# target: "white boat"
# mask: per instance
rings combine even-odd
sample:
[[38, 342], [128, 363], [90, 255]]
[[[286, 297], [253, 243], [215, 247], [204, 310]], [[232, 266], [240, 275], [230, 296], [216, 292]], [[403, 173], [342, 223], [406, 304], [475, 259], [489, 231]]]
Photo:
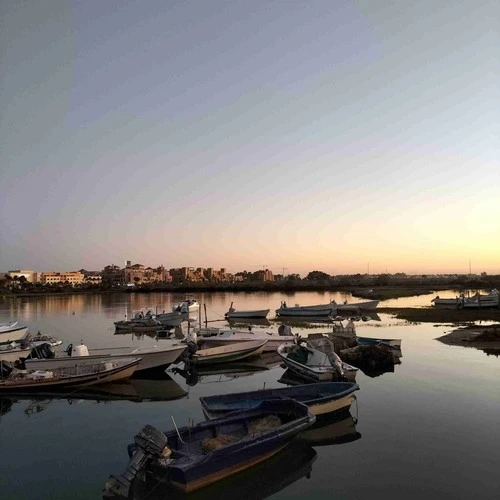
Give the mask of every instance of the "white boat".
[[28, 327], [24, 325], [19, 325], [18, 321], [14, 322], [5, 323], [0, 325], [0, 343], [8, 343], [23, 340], [27, 335], [28, 331]]
[[63, 341], [62, 340], [46, 334], [42, 334], [39, 332], [34, 336], [28, 336], [26, 340], [28, 341], [31, 346], [37, 347], [43, 344], [48, 343], [55, 347], [62, 345]]
[[439, 295], [437, 296], [433, 299], [431, 301], [434, 305], [439, 306], [451, 306], [458, 307], [463, 297], [462, 293], [459, 297], [453, 298], [440, 298]]
[[266, 318], [270, 310], [271, 309], [257, 310], [236, 310], [232, 307], [233, 303], [231, 303], [229, 310], [225, 314], [226, 319], [247, 318]]
[[226, 345], [230, 345], [236, 343], [260, 340], [267, 341], [263, 352], [275, 352], [280, 345], [285, 342], [292, 342], [296, 339], [290, 330], [290, 335], [282, 335], [261, 331], [253, 331], [250, 327], [247, 331], [241, 330], [226, 329], [220, 328], [203, 328], [197, 331], [198, 339], [207, 347], [214, 347]]
[[162, 345], [157, 345], [150, 347], [142, 347], [136, 348], [128, 347], [124, 347], [97, 349], [88, 349], [86, 345], [73, 346], [71, 343], [66, 350], [61, 352], [56, 352], [56, 357], [47, 359], [40, 359], [32, 358], [24, 360], [26, 367], [30, 369], [35, 369], [50, 370], [57, 367], [91, 364], [97, 361], [111, 361], [116, 358], [140, 358], [140, 362], [136, 370], [138, 372], [158, 368], [167, 367], [171, 364], [176, 362], [186, 349], [186, 344], [176, 341], [162, 341]]
[[189, 361], [197, 365], [213, 364], [234, 362], [258, 356], [263, 353], [267, 340], [256, 340], [254, 341], [239, 342], [230, 345], [226, 345], [199, 350], [190, 356]]
[[379, 303], [379, 300], [373, 300], [361, 302], [357, 302], [349, 303], [347, 301], [342, 304], [337, 304], [333, 299], [331, 304], [335, 304], [336, 308], [337, 308], [337, 312], [342, 313], [349, 312], [353, 312], [372, 311], [376, 309]]
[[9, 344], [0, 344], [0, 361], [14, 362], [22, 357], [26, 357], [31, 352], [31, 347], [21, 347], [17, 342], [13, 342]]
[[180, 312], [184, 314], [199, 312], [200, 306], [197, 300], [193, 298], [185, 298], [187, 299], [175, 305], [171, 308], [173, 312]]
[[333, 357], [307, 346], [304, 342], [299, 344], [295, 343], [285, 343], [279, 346], [277, 351], [288, 368], [292, 371], [302, 376], [319, 381], [334, 381], [342, 379], [344, 376], [341, 359], [336, 355]]
[[461, 302], [458, 307], [463, 309], [472, 308], [476, 309], [485, 308], [491, 308], [498, 307], [500, 302], [500, 296], [498, 290], [494, 289], [488, 295], [478, 293], [472, 297], [462, 297]]
[[325, 317], [332, 316], [337, 314], [336, 305], [331, 303], [323, 305], [300, 306], [297, 304], [294, 306], [288, 307], [285, 301], [282, 301], [280, 308], [275, 310], [277, 316], [290, 316], [313, 317]]

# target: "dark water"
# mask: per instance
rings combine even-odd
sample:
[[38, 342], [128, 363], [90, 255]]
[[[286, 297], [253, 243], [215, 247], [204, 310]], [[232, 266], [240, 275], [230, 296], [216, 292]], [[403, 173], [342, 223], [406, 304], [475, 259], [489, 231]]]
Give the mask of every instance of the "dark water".
[[[316, 431], [308, 437], [314, 446], [297, 446], [254, 469], [200, 492], [192, 498], [310, 498], [321, 499], [410, 498], [491, 499], [500, 497], [498, 466], [500, 462], [500, 359], [475, 349], [447, 346], [433, 339], [451, 330], [451, 326], [426, 324], [412, 325], [380, 314], [380, 320], [357, 324], [358, 335], [403, 338], [401, 364], [392, 372], [374, 378], [358, 373], [358, 404], [351, 407], [351, 416]], [[126, 446], [147, 422], [164, 430], [172, 426], [171, 416], [179, 426], [203, 419], [198, 398], [203, 395], [284, 386], [278, 382], [284, 372], [271, 356], [263, 362], [243, 365], [231, 373], [205, 372], [189, 386], [181, 375], [167, 374], [159, 380], [139, 379], [110, 394], [74, 394], [54, 400], [2, 399], [0, 405], [0, 499], [99, 499], [108, 474], [121, 472], [127, 462]], [[19, 319], [28, 324], [31, 330], [55, 335], [70, 343], [84, 342], [91, 347], [155, 344], [154, 338], [114, 334], [113, 322], [143, 307], [166, 309], [184, 297], [166, 294], [128, 295], [49, 297], [0, 302], [0, 321]], [[197, 299], [207, 306], [207, 318], [224, 324], [223, 315], [231, 302], [239, 309], [271, 308], [270, 319], [280, 302], [310, 304], [326, 302], [330, 297], [339, 300], [350, 299], [350, 295], [325, 293], [255, 294], [200, 294]], [[139, 492], [145, 498], [179, 498], [169, 491], [158, 489]], [[426, 306], [432, 297], [403, 298], [397, 305]], [[317, 324], [311, 331], [327, 331], [326, 327]], [[272, 324], [262, 329], [277, 331], [278, 324]]]

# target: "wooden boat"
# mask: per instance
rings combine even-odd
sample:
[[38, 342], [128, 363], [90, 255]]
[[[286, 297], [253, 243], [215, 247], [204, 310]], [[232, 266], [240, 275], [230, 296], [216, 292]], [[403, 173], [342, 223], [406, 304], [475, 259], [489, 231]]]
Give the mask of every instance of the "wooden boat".
[[0, 344], [5, 343], [9, 343], [18, 341], [22, 340], [27, 336], [28, 332], [28, 327], [24, 325], [19, 325], [19, 321], [17, 321], [12, 323], [13, 322], [5, 323], [0, 325]]
[[66, 350], [61, 352], [56, 352], [56, 357], [47, 359], [30, 358], [24, 360], [25, 366], [30, 369], [35, 369], [50, 370], [61, 367], [81, 366], [104, 361], [112, 361], [118, 358], [140, 358], [140, 362], [137, 368], [136, 372], [160, 368], [165, 368], [178, 360], [185, 350], [187, 346], [179, 341], [164, 340], [161, 346], [157, 345], [150, 347], [124, 347], [93, 349], [88, 349], [86, 345], [73, 346], [71, 343]]
[[17, 393], [25, 391], [63, 389], [67, 389], [111, 382], [128, 379], [135, 371], [141, 358], [125, 359], [118, 358], [113, 361], [108, 361], [94, 362], [94, 364], [69, 367], [62, 367], [48, 371], [38, 370], [20, 370], [14, 369], [7, 377], [0, 380], [0, 393]]
[[344, 375], [340, 358], [333, 358], [329, 355], [307, 346], [303, 343], [299, 344], [291, 343], [285, 343], [280, 346], [277, 351], [283, 360], [286, 366], [291, 370], [310, 379], [321, 381], [340, 380]]
[[225, 314], [226, 319], [245, 318], [266, 318], [270, 310], [269, 309], [259, 310], [236, 310], [232, 307], [233, 303], [231, 303], [229, 310]]
[[307, 406], [292, 400], [270, 400], [251, 410], [233, 413], [223, 418], [201, 422], [193, 427], [175, 428], [164, 433], [149, 425], [145, 426], [135, 437], [134, 443], [129, 446], [130, 461], [124, 474], [109, 477], [104, 489], [105, 496], [118, 495], [128, 498], [132, 481], [139, 472], [167, 482], [187, 493], [197, 490], [250, 467], [269, 458], [280, 451], [296, 435], [314, 424], [316, 417], [309, 412]]
[[458, 307], [463, 297], [463, 293], [460, 297], [452, 298], [440, 298], [439, 295], [430, 301], [436, 306], [443, 306]]
[[[300, 438], [291, 442], [280, 451], [270, 458], [246, 470], [193, 492], [189, 494], [189, 500], [217, 500], [241, 497], [244, 491], [244, 500], [262, 500], [276, 494], [298, 480], [311, 477], [313, 464], [317, 458], [316, 450]], [[149, 500], [150, 499], [187, 500], [186, 494], [169, 484], [148, 479], [144, 481], [134, 481], [129, 498]], [[260, 487], [254, 487], [257, 480]]]
[[199, 341], [206, 347], [212, 347], [235, 344], [234, 343], [254, 341], [267, 341], [263, 352], [275, 352], [280, 345], [285, 342], [293, 342], [295, 338], [294, 335], [284, 335], [274, 334], [258, 330], [254, 331], [250, 328], [245, 331], [229, 329], [207, 328], [201, 329], [197, 332]]
[[292, 307], [287, 306], [286, 302], [284, 300], [281, 304], [280, 308], [275, 310], [276, 315], [280, 317], [285, 316], [315, 317], [326, 317], [338, 314], [336, 313], [336, 305], [331, 303], [330, 304], [322, 305], [301, 306], [297, 305]]
[[264, 351], [267, 340], [258, 340], [254, 341], [250, 341], [238, 342], [230, 345], [226, 345], [218, 347], [214, 347], [206, 349], [200, 349], [190, 356], [189, 361], [197, 365], [214, 364], [238, 361], [240, 360], [258, 356]]
[[217, 418], [232, 411], [239, 411], [257, 407], [263, 401], [273, 399], [292, 399], [300, 402], [309, 407], [309, 411], [316, 416], [333, 414], [345, 411], [350, 407], [355, 397], [354, 392], [359, 389], [358, 384], [350, 382], [322, 382], [324, 383], [306, 384], [280, 388], [209, 396], [200, 398], [201, 405], [205, 416], [210, 419]]
[[396, 349], [401, 349], [401, 339], [376, 338], [366, 337], [361, 337], [357, 336], [356, 338], [359, 345], [378, 345], [382, 344], [389, 347]]

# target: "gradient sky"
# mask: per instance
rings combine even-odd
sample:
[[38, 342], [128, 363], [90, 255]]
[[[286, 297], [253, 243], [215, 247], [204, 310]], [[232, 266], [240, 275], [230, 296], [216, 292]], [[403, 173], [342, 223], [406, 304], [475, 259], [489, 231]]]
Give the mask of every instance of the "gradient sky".
[[227, 267], [230, 272], [266, 268], [301, 274], [318, 269], [331, 274], [397, 272], [469, 272], [469, 258], [473, 272], [500, 273], [500, 3], [496, 0], [397, 0], [247, 0], [37, 1], [1, 0], [0, 10], [0, 270], [33, 269], [38, 271], [99, 270], [111, 263], [123, 266], [126, 260], [153, 266]]

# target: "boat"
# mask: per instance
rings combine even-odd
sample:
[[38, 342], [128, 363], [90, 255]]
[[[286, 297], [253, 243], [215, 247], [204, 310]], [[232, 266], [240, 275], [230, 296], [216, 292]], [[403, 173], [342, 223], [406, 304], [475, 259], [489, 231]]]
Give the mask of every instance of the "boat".
[[163, 326], [162, 323], [153, 317], [146, 317], [139, 320], [134, 319], [130, 320], [123, 320], [114, 322], [115, 328], [117, 332], [121, 331], [134, 332], [154, 332], [164, 327]]
[[270, 310], [271, 309], [255, 310], [235, 310], [233, 307], [233, 302], [228, 310], [225, 314], [225, 319], [248, 318], [266, 318]]
[[204, 346], [209, 347], [228, 345], [240, 342], [257, 341], [267, 341], [263, 352], [275, 352], [280, 345], [285, 342], [293, 342], [295, 338], [293, 334], [285, 335], [275, 334], [258, 330], [254, 331], [249, 327], [246, 331], [218, 328], [203, 328], [197, 331], [198, 339]]
[[[291, 442], [280, 451], [270, 458], [248, 469], [189, 494], [189, 500], [216, 500], [240, 497], [244, 491], [244, 500], [262, 500], [274, 495], [298, 480], [311, 477], [313, 464], [317, 458], [317, 453], [314, 448], [300, 438]], [[186, 494], [168, 484], [150, 480], [133, 482], [128, 500], [186, 500]], [[259, 484], [259, 488], [255, 488], [256, 480]]]
[[298, 374], [317, 381], [330, 381], [341, 380], [344, 376], [344, 372], [342, 368], [342, 363], [339, 356], [333, 357], [307, 346], [303, 341], [299, 344], [295, 343], [285, 343], [280, 346], [277, 351], [280, 356], [287, 367]]
[[273, 399], [292, 399], [300, 402], [309, 407], [309, 411], [317, 417], [321, 415], [332, 415], [349, 409], [355, 397], [354, 392], [359, 389], [358, 384], [350, 382], [321, 382], [313, 384], [305, 384], [273, 389], [267, 389], [245, 392], [199, 397], [204, 415], [209, 419], [217, 418], [232, 411], [240, 411], [257, 407], [263, 401]]
[[331, 304], [335, 304], [338, 313], [355, 312], [360, 312], [373, 311], [377, 308], [380, 301], [378, 300], [371, 300], [367, 301], [359, 302], [348, 303], [346, 300], [343, 304], [339, 304], [332, 300]]
[[22, 357], [26, 357], [31, 351], [31, 347], [27, 346], [23, 348], [19, 343], [13, 342], [9, 344], [0, 344], [0, 361], [14, 362], [18, 360]]
[[188, 426], [179, 428], [175, 424], [173, 429], [163, 433], [151, 425], [147, 425], [135, 436], [134, 443], [128, 446], [130, 460], [125, 472], [117, 476], [110, 476], [104, 488], [105, 497], [114, 495], [128, 498], [132, 481], [139, 474], [168, 482], [173, 486], [187, 493], [200, 489], [259, 463], [271, 457], [284, 448], [293, 437], [314, 424], [316, 417], [309, 412], [307, 406], [293, 400], [271, 400], [262, 402], [257, 408], [245, 411], [237, 412], [221, 418], [202, 422], [192, 427]]
[[[140, 362], [140, 358], [117, 358], [112, 361], [96, 361], [92, 364], [55, 368], [51, 370], [21, 370], [14, 368], [8, 368], [9, 374], [0, 380], [0, 393], [15, 393], [38, 390], [68, 389], [105, 383], [128, 379], [132, 376]], [[2, 362], [4, 371], [7, 363]]]
[[376, 338], [367, 337], [363, 337], [357, 336], [356, 338], [358, 345], [378, 345], [382, 344], [389, 347], [400, 350], [401, 348], [401, 339]]
[[499, 306], [500, 300], [500, 296], [498, 290], [494, 289], [487, 295], [478, 293], [471, 297], [462, 297], [462, 298], [458, 306], [461, 309], [466, 309], [470, 308], [474, 309], [487, 308], [495, 308]]
[[25, 366], [30, 369], [51, 370], [60, 367], [82, 366], [97, 362], [110, 361], [119, 358], [140, 358], [140, 362], [136, 370], [138, 372], [154, 369], [165, 368], [171, 364], [176, 362], [186, 349], [187, 345], [177, 341], [166, 341], [161, 344], [150, 347], [120, 347], [93, 349], [88, 349], [86, 345], [81, 345], [73, 346], [71, 343], [65, 350], [55, 353], [55, 357], [49, 358], [37, 358], [33, 357], [24, 360]]
[[173, 306], [172, 309], [173, 312], [180, 312], [184, 314], [190, 313], [189, 314], [198, 312], [200, 308], [199, 302], [196, 299], [187, 297], [185, 300]]
[[227, 345], [198, 350], [189, 356], [189, 362], [197, 365], [214, 364], [232, 362], [258, 356], [264, 351], [267, 340], [256, 340], [252, 341], [245, 341]]
[[178, 311], [174, 311], [169, 313], [164, 312], [156, 314], [155, 319], [164, 327], [173, 327], [180, 326], [184, 319], [182, 313]]
[[461, 293], [461, 295], [454, 298], [440, 298], [439, 295], [430, 301], [436, 306], [445, 306], [458, 307], [461, 301], [464, 296]]
[[35, 336], [29, 336], [28, 334], [27, 340], [31, 346], [35, 346], [36, 347], [41, 345], [47, 343], [55, 347], [62, 345], [63, 341], [62, 340], [47, 334], [41, 334], [39, 330]]
[[27, 336], [28, 332], [28, 327], [24, 325], [20, 325], [18, 321], [14, 322], [4, 323], [0, 325], [0, 344], [5, 343], [9, 343], [18, 341], [22, 340]]
[[280, 317], [285, 316], [315, 317], [327, 317], [332, 316], [337, 314], [336, 309], [336, 305], [331, 303], [323, 305], [300, 306], [297, 304], [291, 307], [287, 306], [286, 302], [282, 301], [280, 306], [281, 307], [275, 310], [276, 315]]

